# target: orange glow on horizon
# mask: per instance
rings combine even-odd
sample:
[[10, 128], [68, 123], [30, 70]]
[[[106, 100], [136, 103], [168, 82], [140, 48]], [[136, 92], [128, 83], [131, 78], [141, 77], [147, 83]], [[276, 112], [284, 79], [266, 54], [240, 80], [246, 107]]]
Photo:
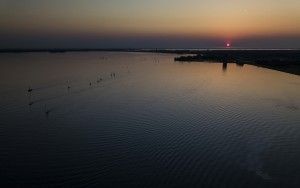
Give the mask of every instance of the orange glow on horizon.
[[[300, 13], [299, 9], [300, 5], [300, 1], [294, 0], [277, 1], [271, 0], [230, 0], [226, 1], [222, 0], [201, 0], [179, 1], [155, 0], [151, 1], [141, 0], [134, 0], [126, 1], [122, 0], [104, 1], [73, 1], [70, 3], [66, 0], [59, 1], [34, 1], [34, 3], [21, 7], [17, 1], [6, 1], [8, 2], [0, 5], [0, 34], [22, 37], [31, 36], [49, 36], [54, 38], [58, 36], [61, 38], [67, 37], [90, 38], [103, 38], [107, 37], [126, 38], [142, 37], [172, 39], [176, 38], [199, 39], [206, 39], [220, 42], [220, 46], [227, 47], [232, 47], [231, 41], [236, 41], [235, 46], [239, 45], [238, 41], [241, 39], [246, 39], [274, 37], [289, 37], [300, 36]], [[227, 42], [231, 46], [227, 46]]]

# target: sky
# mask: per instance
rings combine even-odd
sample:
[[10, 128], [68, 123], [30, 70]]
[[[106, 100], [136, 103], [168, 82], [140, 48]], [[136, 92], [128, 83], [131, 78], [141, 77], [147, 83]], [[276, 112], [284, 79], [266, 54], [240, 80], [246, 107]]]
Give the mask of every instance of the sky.
[[223, 47], [229, 42], [233, 47], [250, 48], [300, 48], [300, 0], [294, 0], [21, 0], [0, 0], [0, 48], [204, 48]]

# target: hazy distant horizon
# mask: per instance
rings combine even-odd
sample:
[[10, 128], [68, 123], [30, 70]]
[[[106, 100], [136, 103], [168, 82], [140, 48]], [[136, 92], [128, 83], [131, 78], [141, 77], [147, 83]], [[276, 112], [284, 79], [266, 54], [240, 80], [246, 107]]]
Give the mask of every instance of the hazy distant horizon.
[[[157, 48], [164, 49], [168, 48], [175, 49], [187, 49], [191, 48], [195, 49], [202, 48], [225, 48], [227, 41], [221, 39], [203, 38], [166, 37], [154, 37], [150, 36], [142, 37], [137, 36], [125, 37], [88, 37], [66, 36], [63, 37], [59, 36], [55, 37], [41, 36], [23, 37], [5, 36], [1, 35], [0, 38], [1, 40], [0, 49], [14, 49], [18, 48], [25, 49], [59, 49], [68, 48], [77, 49], [88, 48], [92, 49], [99, 48], [103, 49], [112, 48], [122, 49], [135, 48], [133, 49], [150, 48], [152, 49]], [[291, 37], [261, 37], [241, 39], [237, 39], [229, 42], [232, 48], [249, 48], [253, 49], [257, 48], [278, 49], [296, 49], [300, 48], [300, 36], [293, 36]]]

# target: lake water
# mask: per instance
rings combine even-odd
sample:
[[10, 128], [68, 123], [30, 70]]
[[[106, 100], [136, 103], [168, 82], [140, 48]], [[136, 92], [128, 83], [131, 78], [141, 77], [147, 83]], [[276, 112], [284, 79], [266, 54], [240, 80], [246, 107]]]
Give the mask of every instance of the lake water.
[[[245, 65], [228, 64], [227, 67], [217, 63], [182, 63], [174, 62], [175, 55], [165, 54], [137, 53], [87, 52], [89, 53], [66, 53], [56, 54], [44, 53], [0, 54], [0, 183], [1, 187], [192, 187], [300, 187], [300, 77], [272, 70]], [[31, 94], [27, 91], [29, 87], [33, 89]]]

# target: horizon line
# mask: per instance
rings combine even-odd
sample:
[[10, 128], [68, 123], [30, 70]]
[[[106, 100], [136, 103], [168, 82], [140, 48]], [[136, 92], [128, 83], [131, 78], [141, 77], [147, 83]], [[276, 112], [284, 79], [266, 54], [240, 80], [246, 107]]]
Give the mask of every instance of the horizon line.
[[300, 50], [300, 48], [252, 48], [232, 47], [228, 48], [224, 47], [216, 47], [214, 48], [0, 48], [0, 53], [21, 53], [42, 52], [58, 53], [73, 52], [94, 52], [98, 51], [117, 52], [167, 52], [178, 51], [176, 52], [190, 51], [194, 51], [213, 50], [264, 50], [268, 51], [269, 50], [273, 51], [282, 50], [291, 50], [296, 51]]

